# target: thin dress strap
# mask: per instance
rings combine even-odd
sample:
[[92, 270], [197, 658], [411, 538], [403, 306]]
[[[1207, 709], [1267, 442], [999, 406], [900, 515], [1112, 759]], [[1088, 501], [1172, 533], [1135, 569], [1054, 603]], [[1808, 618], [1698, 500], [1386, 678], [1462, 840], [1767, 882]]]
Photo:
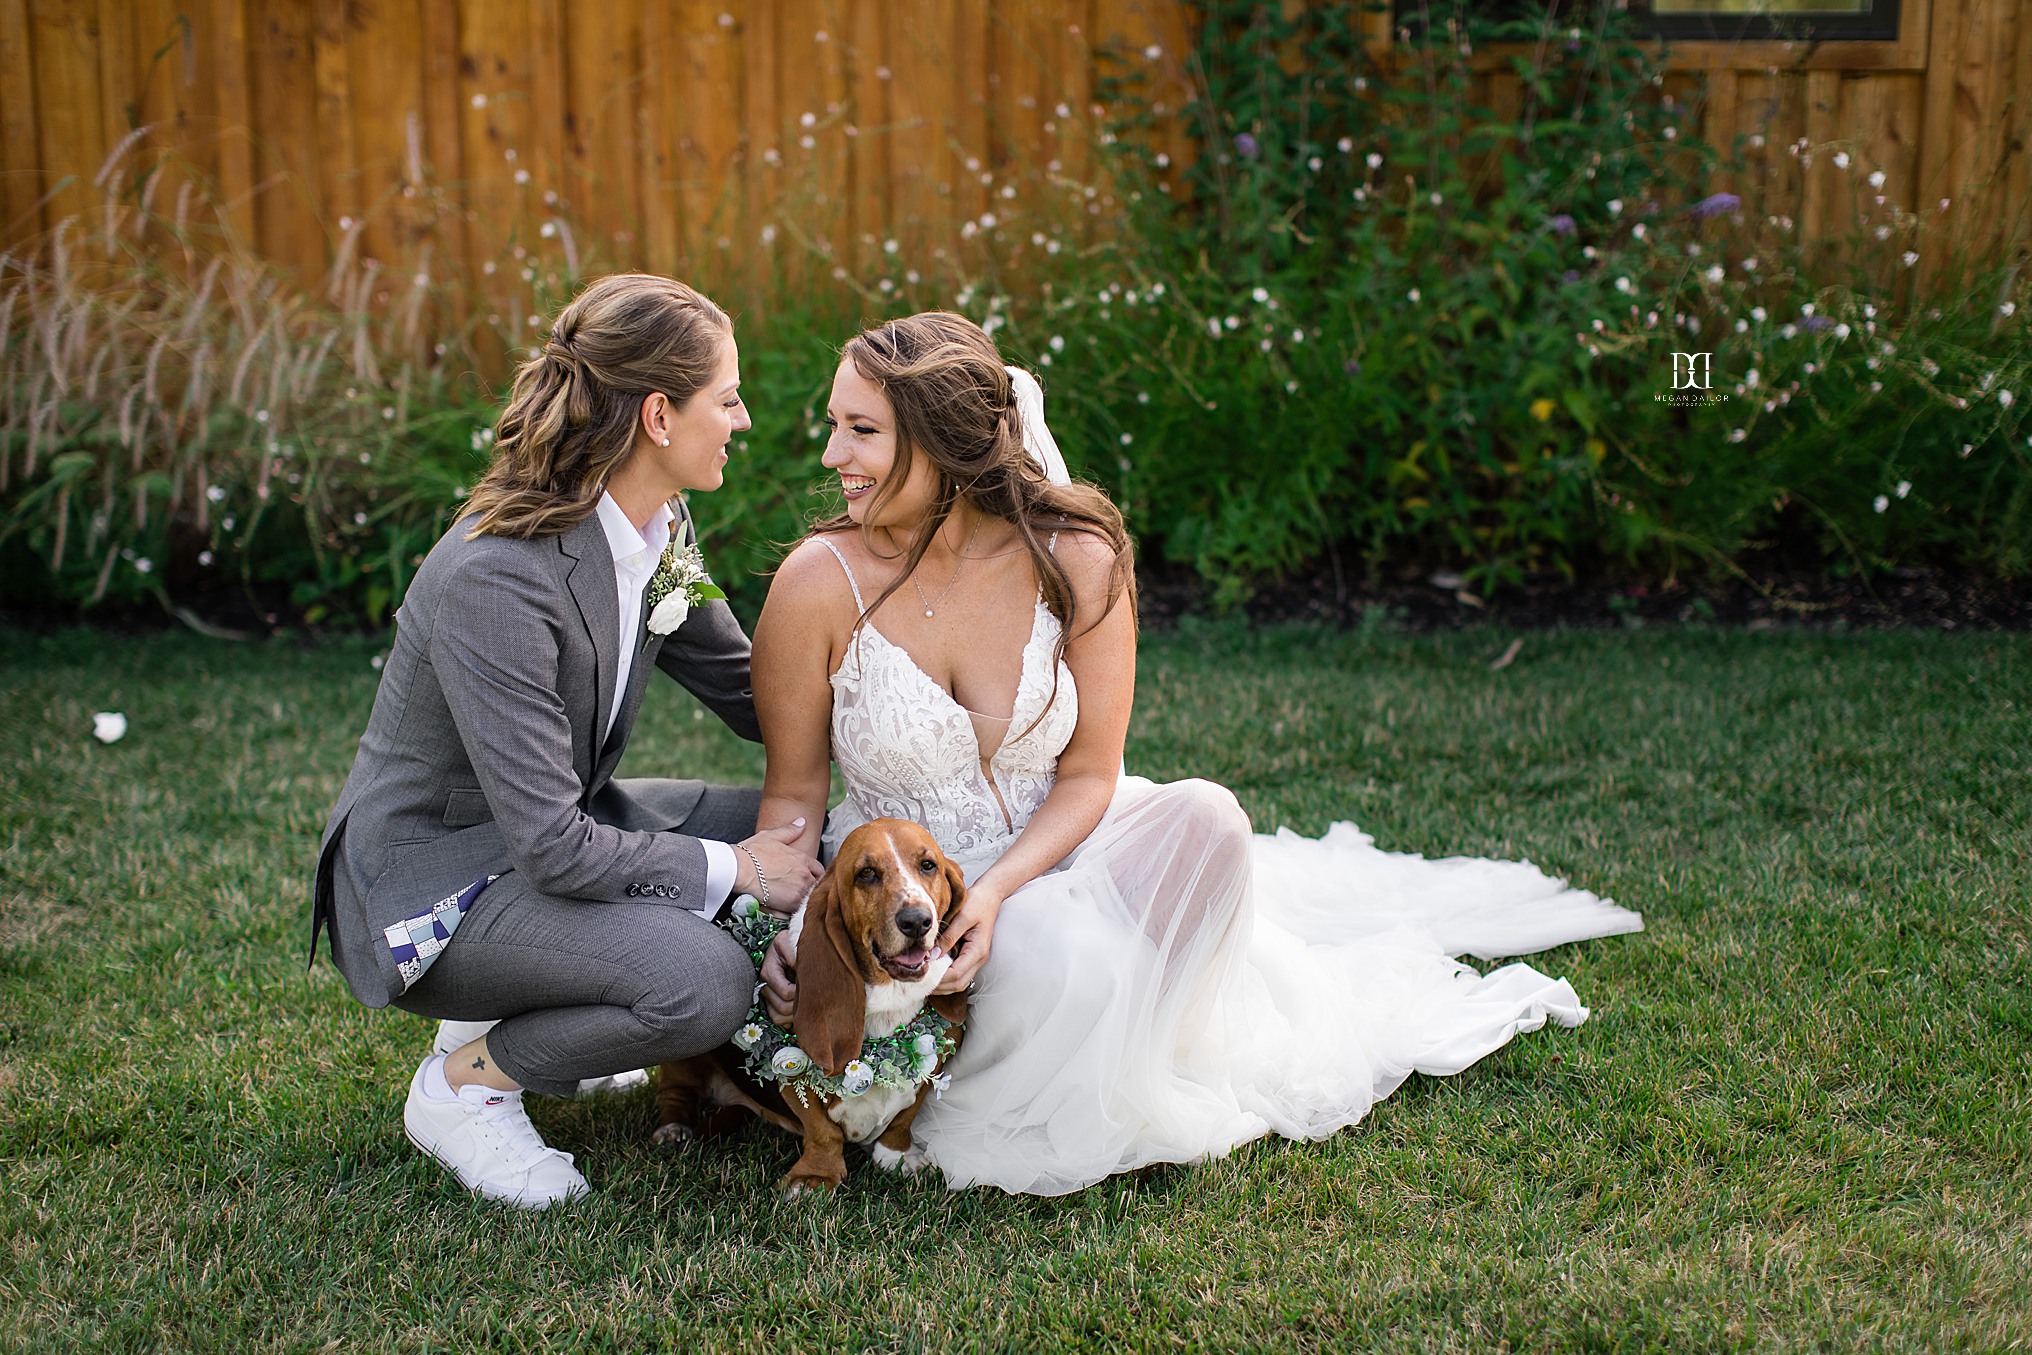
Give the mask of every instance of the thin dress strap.
[[857, 613], [866, 612], [866, 607], [853, 572], [841, 551], [826, 537], [821, 536], [817, 539], [833, 554], [840, 564], [849, 582], [857, 609]]

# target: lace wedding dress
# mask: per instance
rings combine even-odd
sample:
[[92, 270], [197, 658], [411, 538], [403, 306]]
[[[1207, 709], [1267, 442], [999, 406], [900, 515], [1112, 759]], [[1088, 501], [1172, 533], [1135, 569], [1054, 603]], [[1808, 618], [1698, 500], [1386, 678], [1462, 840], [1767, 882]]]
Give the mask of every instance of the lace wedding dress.
[[[1414, 1071], [1450, 1075], [1547, 1020], [1574, 1027], [1588, 1016], [1570, 985], [1517, 963], [1480, 976], [1453, 955], [1506, 956], [1642, 928], [1640, 916], [1547, 877], [1527, 863], [1382, 853], [1352, 823], [1336, 823], [1323, 838], [1254, 833], [1230, 791], [1200, 779], [1164, 784], [1124, 774], [1100, 826], [1058, 866], [1009, 896], [999, 915], [949, 1089], [919, 1114], [916, 1139], [953, 1187], [985, 1183], [1018, 1193], [1063, 1194], [1143, 1164], [1199, 1160], [1271, 1132], [1297, 1139], [1319, 1139], [1355, 1122]], [[847, 797], [829, 813], [823, 841], [828, 858], [856, 825], [889, 816], [923, 823], [971, 882], [999, 858], [1045, 798], [1078, 716], [1072, 672], [1051, 662], [1060, 626], [1041, 598], [1036, 605], [1007, 737], [984, 761], [970, 713], [870, 623], [859, 628], [832, 680], [831, 736]]]

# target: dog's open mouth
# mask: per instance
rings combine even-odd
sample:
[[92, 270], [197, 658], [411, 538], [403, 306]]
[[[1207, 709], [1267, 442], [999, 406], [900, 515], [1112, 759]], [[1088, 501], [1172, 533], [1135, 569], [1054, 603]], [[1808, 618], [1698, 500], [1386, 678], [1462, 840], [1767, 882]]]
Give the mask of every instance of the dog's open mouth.
[[940, 956], [942, 952], [935, 943], [920, 943], [912, 948], [890, 955], [883, 954], [878, 945], [872, 948], [880, 964], [892, 977], [904, 981], [913, 981], [923, 977], [930, 962]]

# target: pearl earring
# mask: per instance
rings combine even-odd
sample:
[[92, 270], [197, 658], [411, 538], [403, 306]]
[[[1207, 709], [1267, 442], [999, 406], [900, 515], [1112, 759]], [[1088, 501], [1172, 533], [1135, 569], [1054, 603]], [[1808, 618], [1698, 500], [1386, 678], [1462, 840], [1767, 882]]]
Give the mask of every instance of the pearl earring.
[[667, 448], [670, 444], [670, 440], [666, 437], [661, 440], [661, 445]]

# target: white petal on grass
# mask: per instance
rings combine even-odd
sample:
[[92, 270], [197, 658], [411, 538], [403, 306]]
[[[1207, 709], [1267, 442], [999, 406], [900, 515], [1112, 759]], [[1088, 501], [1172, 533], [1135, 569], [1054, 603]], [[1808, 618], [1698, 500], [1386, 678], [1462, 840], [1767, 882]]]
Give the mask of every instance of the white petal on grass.
[[93, 736], [103, 744], [111, 744], [121, 739], [127, 731], [128, 725], [127, 717], [122, 712], [98, 712], [93, 715]]

